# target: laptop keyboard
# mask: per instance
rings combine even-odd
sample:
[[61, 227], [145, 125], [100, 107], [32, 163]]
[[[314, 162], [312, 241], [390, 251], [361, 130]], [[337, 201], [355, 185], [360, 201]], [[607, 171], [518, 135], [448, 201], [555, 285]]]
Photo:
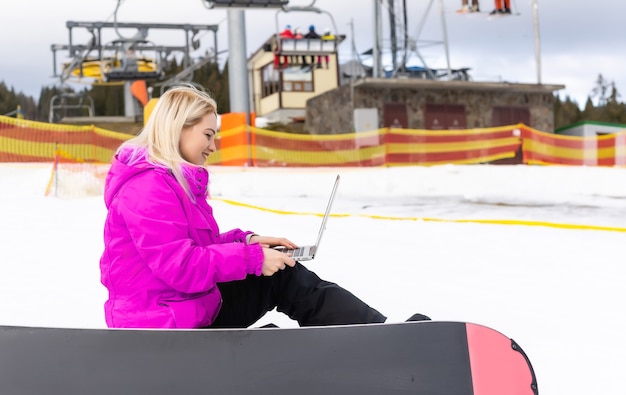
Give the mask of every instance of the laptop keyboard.
[[303, 255], [304, 251], [304, 248], [302, 247], [298, 247], [300, 248], [286, 250], [283, 252], [290, 254], [291, 254], [292, 258], [298, 257]]

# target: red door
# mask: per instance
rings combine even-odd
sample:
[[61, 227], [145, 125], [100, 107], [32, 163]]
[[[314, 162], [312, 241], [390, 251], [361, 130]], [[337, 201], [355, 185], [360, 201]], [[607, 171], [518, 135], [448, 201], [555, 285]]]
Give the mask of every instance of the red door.
[[383, 127], [397, 128], [408, 129], [408, 120], [407, 107], [405, 103], [385, 103], [383, 110]]
[[461, 105], [441, 104], [426, 104], [425, 109], [425, 128], [431, 130], [462, 129], [466, 129], [466, 123], [465, 106]]

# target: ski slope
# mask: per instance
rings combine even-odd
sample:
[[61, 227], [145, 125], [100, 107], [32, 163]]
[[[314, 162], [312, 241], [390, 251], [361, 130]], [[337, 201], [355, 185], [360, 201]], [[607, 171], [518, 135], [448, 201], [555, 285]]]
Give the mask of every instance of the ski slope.
[[[533, 362], [541, 394], [623, 394], [626, 348], [620, 340], [626, 328], [623, 312], [626, 278], [623, 249], [626, 244], [626, 169], [570, 167], [505, 166], [446, 166], [433, 167], [345, 169], [289, 169], [211, 168], [211, 204], [223, 231], [236, 226], [266, 235], [285, 236], [300, 244], [314, 243], [336, 173], [343, 177], [318, 255], [306, 265], [323, 278], [341, 284], [389, 317], [387, 322], [399, 322], [419, 311], [437, 320], [474, 322], [497, 329], [519, 343]], [[45, 164], [0, 164], [0, 210], [2, 241], [0, 252], [0, 325], [104, 328], [103, 305], [107, 292], [100, 283], [98, 262], [102, 249], [102, 226], [106, 213], [101, 196], [70, 200], [43, 197], [52, 166]], [[256, 324], [272, 322], [283, 327], [294, 327], [296, 323], [273, 311]]]

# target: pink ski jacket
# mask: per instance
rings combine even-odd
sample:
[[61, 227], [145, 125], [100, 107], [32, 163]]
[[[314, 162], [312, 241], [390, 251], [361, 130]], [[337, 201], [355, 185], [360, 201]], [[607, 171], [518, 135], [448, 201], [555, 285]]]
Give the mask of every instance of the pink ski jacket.
[[249, 274], [260, 275], [263, 261], [262, 247], [258, 244], [246, 245], [245, 240], [247, 233], [238, 228], [221, 234], [207, 201], [208, 173], [204, 167], [186, 166], [183, 172], [196, 201], [192, 200], [167, 168], [148, 163], [143, 152], [139, 155], [130, 148], [119, 153], [114, 159], [105, 184], [105, 203], [108, 210], [104, 230], [105, 248], [100, 261], [101, 281], [110, 293], [104, 306], [106, 323], [109, 327], [130, 328], [196, 328], [209, 326], [218, 314], [221, 304], [221, 295], [215, 283], [242, 280]]

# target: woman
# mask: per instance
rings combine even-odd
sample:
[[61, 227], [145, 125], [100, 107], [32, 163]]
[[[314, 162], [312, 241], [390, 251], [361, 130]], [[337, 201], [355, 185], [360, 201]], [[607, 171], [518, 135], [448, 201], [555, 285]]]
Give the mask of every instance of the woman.
[[105, 305], [106, 324], [110, 327], [175, 328], [247, 327], [276, 307], [303, 326], [385, 322], [385, 317], [339, 286], [322, 280], [288, 255], [269, 247], [280, 246], [291, 248], [298, 247], [287, 238], [262, 236], [238, 229], [221, 233], [207, 201], [208, 172], [203, 166], [208, 156], [216, 151], [215, 138], [217, 127], [216, 103], [209, 95], [193, 87], [184, 86], [173, 88], [163, 94], [144, 128], [139, 135], [123, 144], [118, 150], [108, 173], [105, 186], [105, 201], [108, 212], [104, 229], [105, 248], [100, 262], [101, 280], [110, 293]]

